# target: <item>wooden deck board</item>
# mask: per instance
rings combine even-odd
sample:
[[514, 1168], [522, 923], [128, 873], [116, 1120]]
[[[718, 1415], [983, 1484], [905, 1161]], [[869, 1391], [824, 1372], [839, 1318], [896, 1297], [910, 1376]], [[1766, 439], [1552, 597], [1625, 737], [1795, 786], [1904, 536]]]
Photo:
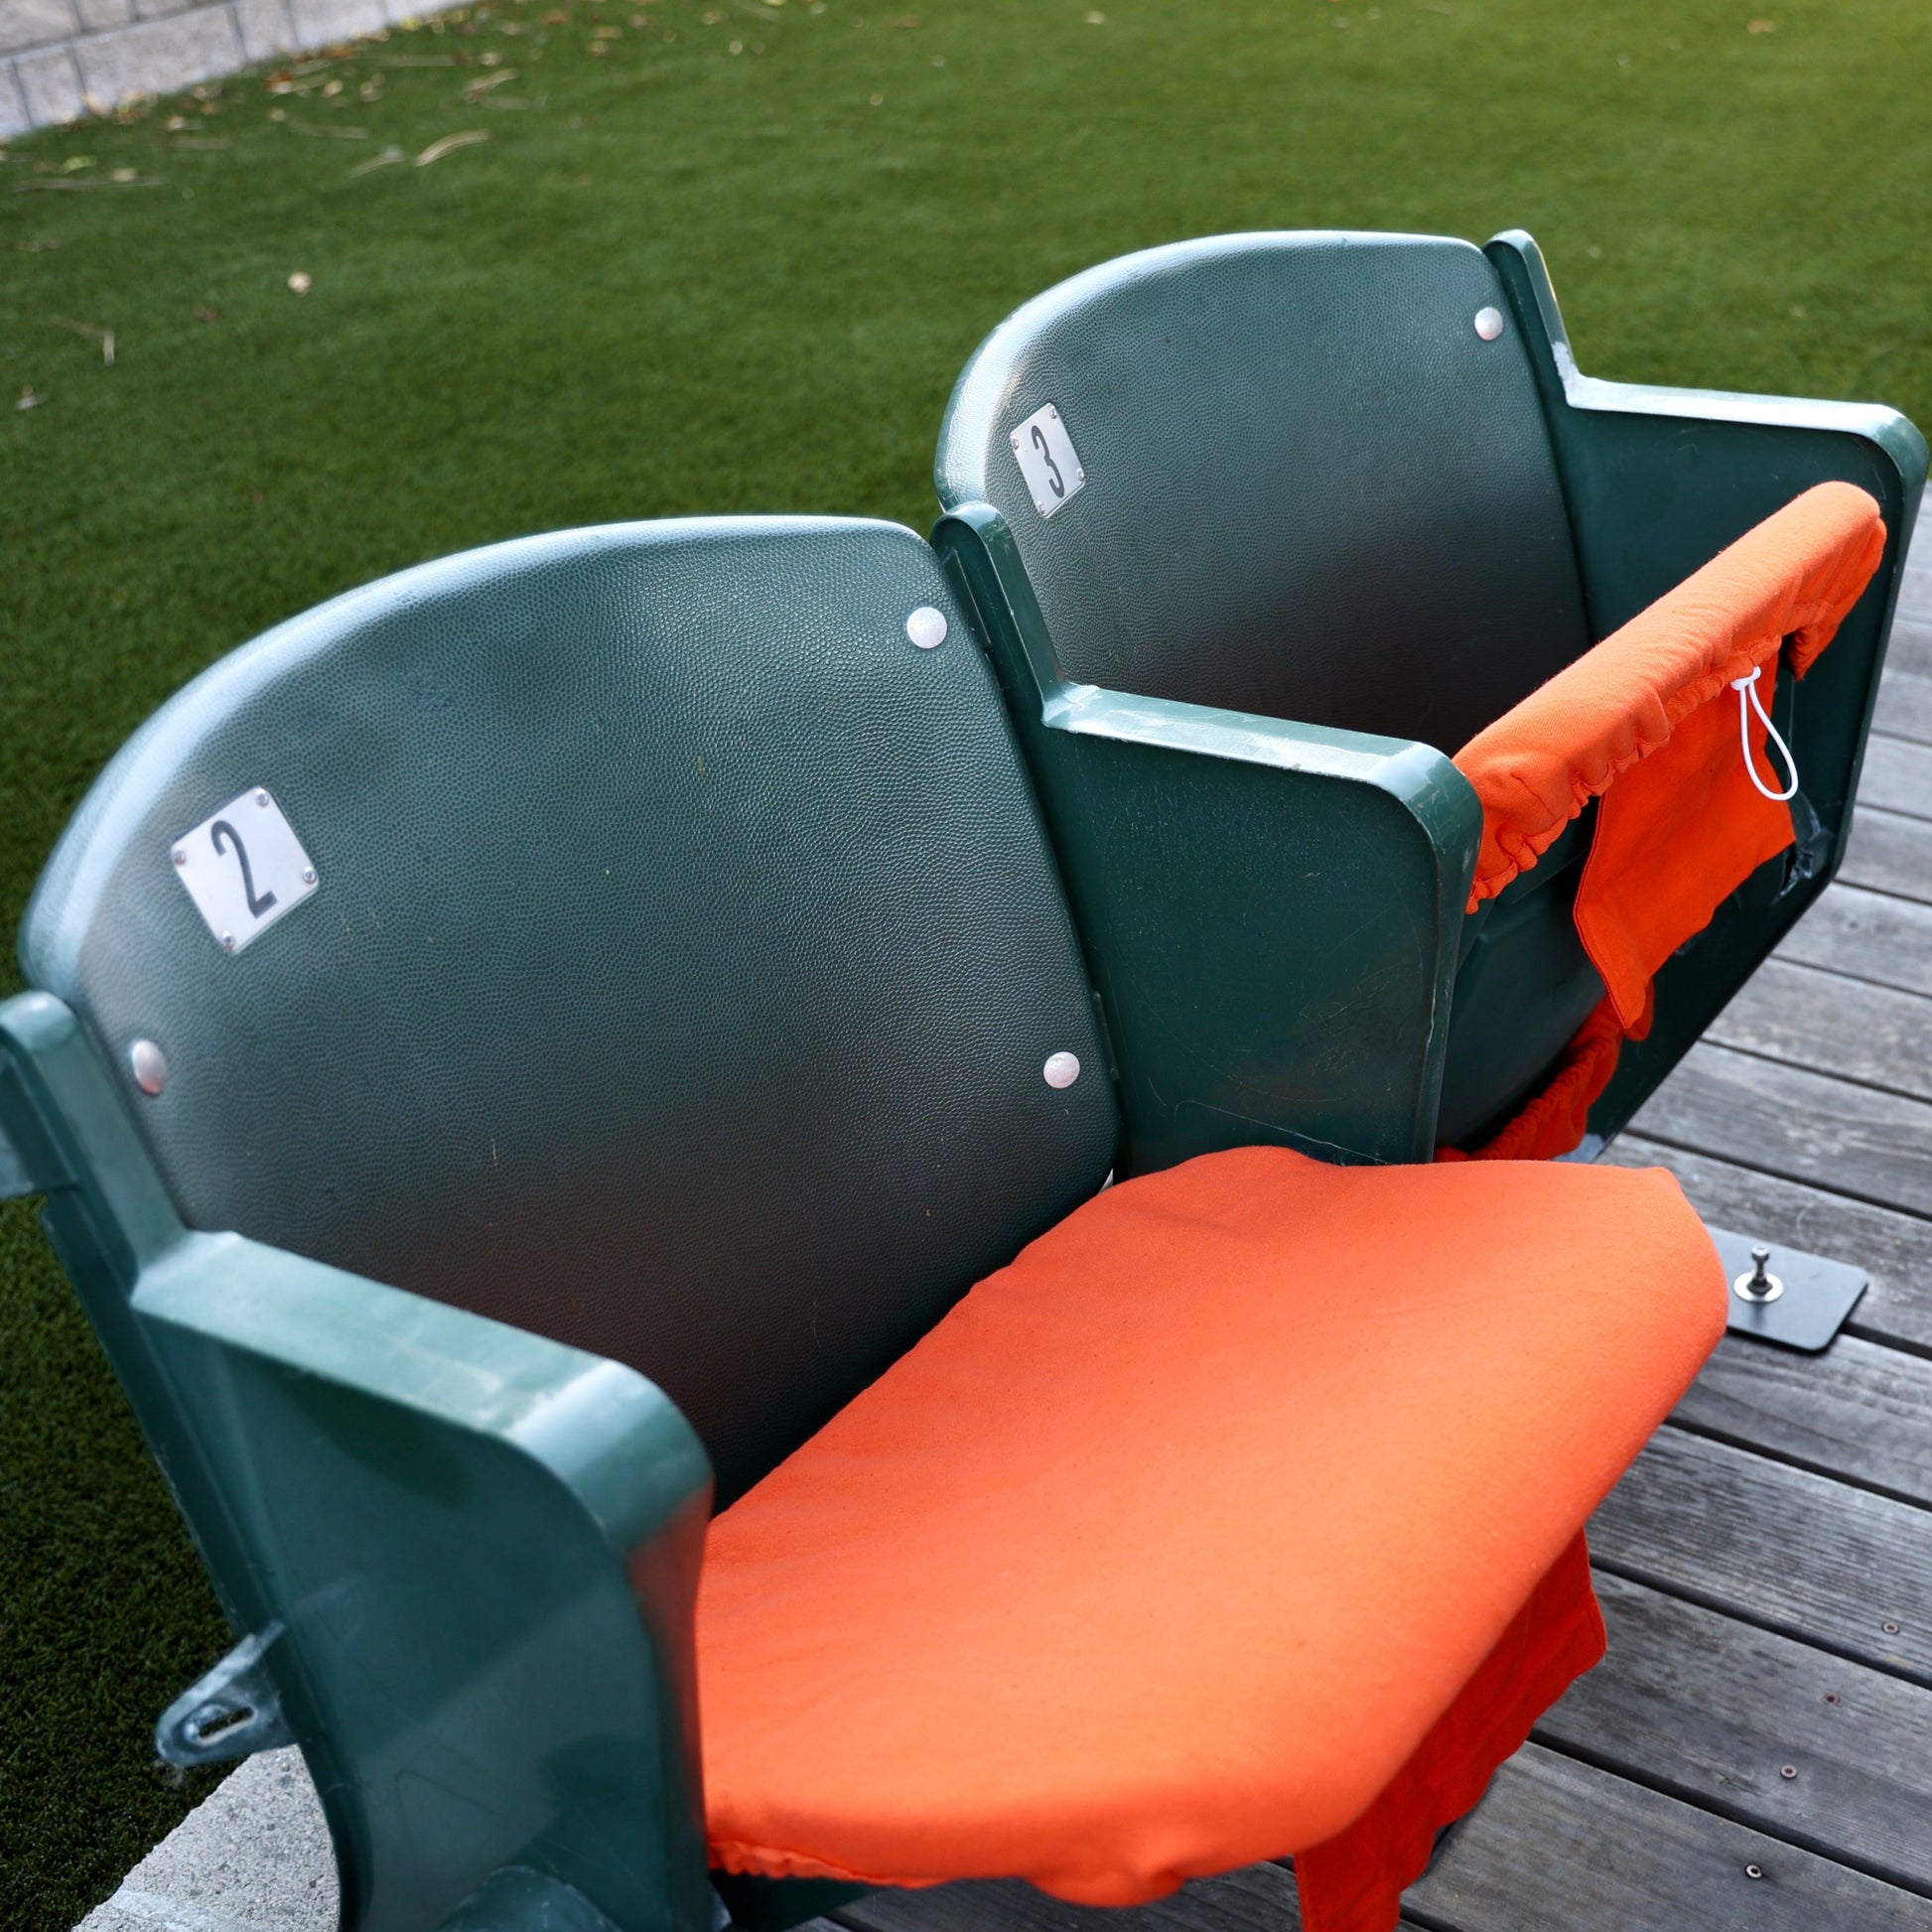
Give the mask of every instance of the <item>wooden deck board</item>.
[[1916, 1932], [1932, 1927], [1932, 1902], [1786, 1842], [1533, 1743], [1508, 1763], [1469, 1823], [1448, 1839], [1430, 1872], [1408, 1894], [1408, 1911], [1430, 1932]]
[[1706, 1041], [1907, 1096], [1932, 1101], [1932, 999], [1780, 958], [1768, 959], [1705, 1034]]
[[1596, 1584], [1610, 1637], [1605, 1662], [1583, 1678], [1537, 1727], [1537, 1740], [1885, 1879], [1932, 1892], [1932, 1691], [1599, 1571]]
[[1932, 748], [1874, 732], [1868, 741], [1858, 793], [1861, 808], [1867, 804], [1891, 811], [1911, 814], [1922, 819], [1932, 818]]
[[1590, 1521], [1591, 1548], [1600, 1568], [1932, 1689], [1932, 1519], [1923, 1509], [1677, 1428], [1665, 1428]]

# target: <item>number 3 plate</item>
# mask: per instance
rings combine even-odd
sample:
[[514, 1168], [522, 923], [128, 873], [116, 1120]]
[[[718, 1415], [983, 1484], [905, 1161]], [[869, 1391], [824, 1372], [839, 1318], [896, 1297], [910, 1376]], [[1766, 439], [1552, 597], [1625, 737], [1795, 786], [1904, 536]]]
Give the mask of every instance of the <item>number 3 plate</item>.
[[1030, 416], [1010, 435], [1011, 448], [1040, 517], [1049, 518], [1085, 485], [1085, 474], [1056, 406], [1048, 403]]
[[170, 863], [222, 950], [235, 953], [319, 888], [316, 870], [270, 792], [253, 786], [172, 843]]

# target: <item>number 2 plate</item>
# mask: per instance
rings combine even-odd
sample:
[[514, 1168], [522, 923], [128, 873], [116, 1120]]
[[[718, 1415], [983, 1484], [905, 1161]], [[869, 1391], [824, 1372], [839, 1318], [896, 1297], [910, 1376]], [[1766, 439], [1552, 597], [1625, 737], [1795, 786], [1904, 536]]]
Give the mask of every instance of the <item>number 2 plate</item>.
[[270, 792], [253, 786], [172, 843], [170, 863], [222, 950], [235, 953], [319, 888], [316, 870]]

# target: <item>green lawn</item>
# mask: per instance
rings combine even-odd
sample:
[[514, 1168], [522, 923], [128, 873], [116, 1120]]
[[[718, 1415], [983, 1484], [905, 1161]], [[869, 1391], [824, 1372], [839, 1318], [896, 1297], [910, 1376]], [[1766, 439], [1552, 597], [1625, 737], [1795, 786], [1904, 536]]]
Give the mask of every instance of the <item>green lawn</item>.
[[[503, 5], [358, 49], [272, 95], [262, 74], [134, 118], [16, 142], [0, 174], [0, 917], [12, 929], [42, 859], [101, 762], [166, 695], [214, 656], [303, 606], [427, 556], [549, 526], [687, 511], [833, 510], [927, 520], [929, 450], [952, 376], [977, 340], [1016, 302], [1084, 264], [1171, 237], [1255, 226], [1353, 225], [1483, 235], [1522, 224], [1544, 242], [1585, 367], [1604, 375], [1883, 400], [1932, 421], [1932, 11], [1884, 0], [1779, 2], [1755, 32], [1746, 4], [1550, 6], [1547, 0], [908, 0], [916, 18], [857, 0], [579, 5]], [[157, 1476], [23, 1203], [0, 1216], [0, 1924], [59, 1929], [87, 1908], [207, 1784], [159, 1770], [146, 1741], [155, 1712], [228, 1641]], [[489, 137], [415, 165], [432, 142], [473, 129]]]

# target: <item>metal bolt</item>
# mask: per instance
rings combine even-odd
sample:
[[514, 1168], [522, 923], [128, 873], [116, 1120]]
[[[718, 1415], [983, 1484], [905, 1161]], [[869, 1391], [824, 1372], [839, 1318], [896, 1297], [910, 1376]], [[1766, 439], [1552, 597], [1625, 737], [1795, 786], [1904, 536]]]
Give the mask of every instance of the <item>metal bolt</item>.
[[1798, 1772], [1796, 1765], [1787, 1764], [1781, 1766], [1779, 1774], [1782, 1779], [1791, 1780], [1797, 1778]]
[[236, 943], [233, 933], [224, 931], [219, 936], [219, 942], [224, 950], [232, 952], [235, 948]]
[[1881, 1630], [1888, 1635], [1896, 1635], [1900, 1633], [1900, 1625], [1896, 1621], [1886, 1620], [1881, 1625]]
[[1058, 412], [1056, 407], [1049, 405], [1047, 413], [1052, 420], [1059, 420]]
[[1057, 1090], [1070, 1087], [1079, 1077], [1081, 1070], [1081, 1062], [1072, 1052], [1062, 1050], [1051, 1054], [1043, 1064], [1042, 1075], [1047, 1085]]
[[1755, 1863], [1747, 1863], [1744, 1868], [1745, 1876], [1750, 1879], [1761, 1879], [1764, 1875], [1762, 1867]]
[[317, 873], [313, 867], [303, 868], [301, 877], [304, 884], [312, 886], [317, 883]]
[[923, 606], [914, 610], [905, 621], [905, 632], [910, 641], [921, 650], [931, 650], [943, 643], [948, 633], [948, 623], [943, 614], [934, 607]]
[[269, 795], [265, 789], [257, 789], [255, 793], [255, 802], [258, 807], [265, 808], [270, 804]]
[[1732, 1288], [1739, 1298], [1754, 1304], [1765, 1304], [1776, 1300], [1782, 1295], [1784, 1286], [1781, 1279], [1769, 1273], [1767, 1265], [1772, 1251], [1768, 1246], [1756, 1244], [1750, 1250], [1754, 1271], [1749, 1275], [1736, 1277]]
[[1828, 1693], [1824, 1695], [1824, 1701], [1829, 1705], [1836, 1706], [1841, 1703], [1840, 1695], [1835, 1693]]
[[1503, 334], [1504, 320], [1500, 312], [1492, 306], [1486, 306], [1476, 312], [1473, 322], [1474, 329], [1480, 340], [1491, 343]]
[[128, 1057], [132, 1076], [139, 1090], [151, 1097], [158, 1096], [164, 1089], [168, 1074], [166, 1059], [158, 1045], [148, 1038], [137, 1038], [130, 1044]]
[[171, 854], [172, 861], [176, 867], [183, 867], [187, 864], [188, 856], [185, 848], [176, 847]]

